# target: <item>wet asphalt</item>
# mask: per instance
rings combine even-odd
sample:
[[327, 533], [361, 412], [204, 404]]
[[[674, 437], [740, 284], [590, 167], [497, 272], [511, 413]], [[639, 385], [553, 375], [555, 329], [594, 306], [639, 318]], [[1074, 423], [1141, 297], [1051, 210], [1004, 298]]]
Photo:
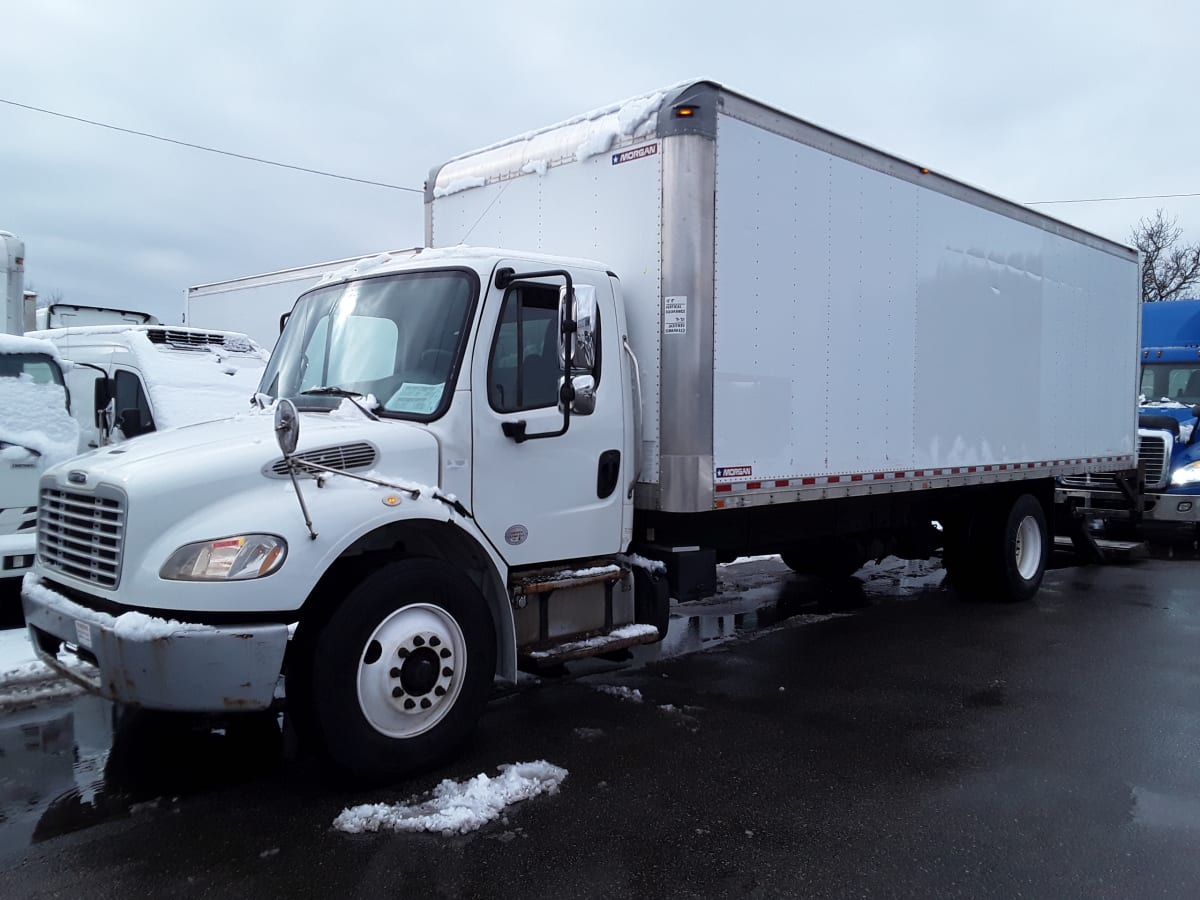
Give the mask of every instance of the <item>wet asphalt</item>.
[[[1200, 887], [1200, 560], [1149, 559], [1129, 565], [1055, 568], [1035, 601], [1017, 606], [967, 603], [915, 566], [833, 586], [793, 576], [776, 560], [728, 567], [721, 597], [677, 608], [667, 651], [623, 665], [590, 663], [561, 678], [530, 681], [492, 701], [467, 752], [438, 770], [388, 788], [354, 792], [327, 782], [268, 722], [213, 732], [194, 723], [132, 717], [115, 728], [110, 707], [94, 698], [12, 712], [0, 719], [0, 893], [7, 897], [284, 897], [311, 896], [492, 897], [1197, 897]], [[330, 824], [348, 804], [404, 801], [448, 778], [462, 780], [509, 762], [544, 759], [570, 771], [559, 793], [512, 806], [505, 819], [469, 835], [345, 835]], [[599, 685], [637, 689], [641, 703], [598, 690]]]

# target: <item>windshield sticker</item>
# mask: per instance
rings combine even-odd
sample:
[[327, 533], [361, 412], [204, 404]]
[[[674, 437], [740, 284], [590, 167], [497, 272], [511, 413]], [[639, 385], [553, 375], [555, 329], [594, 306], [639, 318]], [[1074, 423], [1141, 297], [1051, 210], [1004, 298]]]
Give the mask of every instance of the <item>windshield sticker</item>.
[[616, 165], [645, 158], [656, 155], [658, 151], [658, 145], [655, 143], [637, 148], [617, 153], [612, 154], [612, 165]]
[[444, 388], [444, 383], [434, 384], [423, 384], [406, 382], [391, 396], [386, 405], [389, 410], [425, 414], [433, 413], [439, 404]]
[[687, 296], [670, 296], [663, 299], [663, 318], [662, 331], [664, 335], [676, 334], [681, 335], [686, 334], [688, 300]]

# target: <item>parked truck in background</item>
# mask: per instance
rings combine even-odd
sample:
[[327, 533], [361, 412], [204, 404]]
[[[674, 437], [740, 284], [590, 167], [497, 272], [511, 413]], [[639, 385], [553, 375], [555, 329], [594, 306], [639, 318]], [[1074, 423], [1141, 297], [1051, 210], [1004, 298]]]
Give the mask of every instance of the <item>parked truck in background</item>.
[[257, 343], [268, 350], [274, 346], [280, 335], [284, 321], [300, 295], [316, 284], [328, 273], [343, 270], [380, 255], [368, 254], [194, 286], [186, 289], [184, 322], [189, 326], [204, 329], [223, 329], [234, 323]]
[[[209, 713], [287, 708], [300, 733], [345, 772], [387, 778], [445, 759], [472, 729], [496, 677], [661, 639], [670, 619], [662, 567], [681, 594], [718, 559], [777, 552], [796, 570], [837, 574], [887, 552], [923, 559], [940, 544], [958, 592], [1011, 600], [1031, 598], [1044, 578], [1055, 477], [1133, 466], [1139, 275], [1136, 251], [812, 125], [707, 81], [650, 94], [456, 158], [432, 171], [426, 189], [426, 249], [386, 255], [331, 274], [298, 300], [262, 378], [260, 411], [93, 452], [49, 472], [41, 483], [38, 560], [22, 596], [38, 656], [70, 676], [62, 658], [74, 654], [95, 665], [83, 683], [121, 704]], [[84, 555], [72, 553], [71, 534], [95, 536]]]
[[74, 400], [73, 408], [81, 430], [83, 449], [100, 447], [159, 430], [223, 418], [245, 411], [258, 387], [269, 353], [243, 333], [169, 325], [109, 325], [72, 326], [30, 333], [53, 344], [71, 363], [65, 375]]
[[[1141, 309], [1141, 365], [1139, 386], [1138, 427], [1139, 456], [1143, 469], [1140, 499], [1142, 510], [1138, 533], [1154, 541], [1191, 543], [1200, 537], [1200, 423], [1200, 299], [1143, 303]], [[1065, 493], [1078, 499], [1099, 532], [1117, 532], [1126, 524], [1124, 514], [1131, 489], [1111, 473], [1075, 474], [1062, 479]]]
[[69, 396], [65, 384], [63, 362], [52, 344], [23, 336], [32, 319], [34, 298], [24, 290], [24, 243], [10, 232], [0, 230], [0, 248], [3, 252], [4, 333], [0, 334], [0, 583], [10, 585], [32, 567], [36, 540], [36, 502], [39, 478], [48, 467], [78, 452], [79, 434], [69, 411]]

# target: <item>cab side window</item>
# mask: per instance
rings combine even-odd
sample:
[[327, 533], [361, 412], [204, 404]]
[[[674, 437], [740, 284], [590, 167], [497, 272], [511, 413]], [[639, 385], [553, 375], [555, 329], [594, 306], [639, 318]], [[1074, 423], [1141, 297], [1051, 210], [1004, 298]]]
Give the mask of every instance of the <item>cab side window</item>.
[[118, 369], [114, 376], [115, 388], [115, 405], [116, 421], [127, 439], [156, 430], [149, 404], [140, 379], [134, 373]]
[[558, 324], [558, 289], [549, 285], [518, 284], [510, 288], [505, 297], [489, 361], [488, 382], [489, 401], [495, 411], [505, 413], [555, 405], [558, 401], [558, 385], [563, 372], [559, 357]]

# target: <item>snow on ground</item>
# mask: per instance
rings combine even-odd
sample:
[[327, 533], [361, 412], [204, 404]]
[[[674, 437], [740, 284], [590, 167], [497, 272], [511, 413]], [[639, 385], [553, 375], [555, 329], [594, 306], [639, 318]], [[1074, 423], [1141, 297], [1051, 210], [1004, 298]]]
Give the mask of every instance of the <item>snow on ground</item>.
[[555, 794], [568, 774], [567, 770], [543, 761], [500, 765], [498, 776], [490, 777], [482, 773], [462, 783], [447, 779], [434, 788], [429, 798], [418, 803], [416, 797], [407, 804], [366, 804], [345, 809], [332, 823], [336, 829], [350, 833], [387, 831], [400, 832], [433, 832], [448, 835], [468, 833], [500, 818], [508, 806], [544, 793]]
[[61, 677], [37, 658], [30, 643], [27, 631], [22, 628], [0, 631], [0, 709], [29, 705], [39, 701], [73, 695], [83, 690], [78, 685]]

